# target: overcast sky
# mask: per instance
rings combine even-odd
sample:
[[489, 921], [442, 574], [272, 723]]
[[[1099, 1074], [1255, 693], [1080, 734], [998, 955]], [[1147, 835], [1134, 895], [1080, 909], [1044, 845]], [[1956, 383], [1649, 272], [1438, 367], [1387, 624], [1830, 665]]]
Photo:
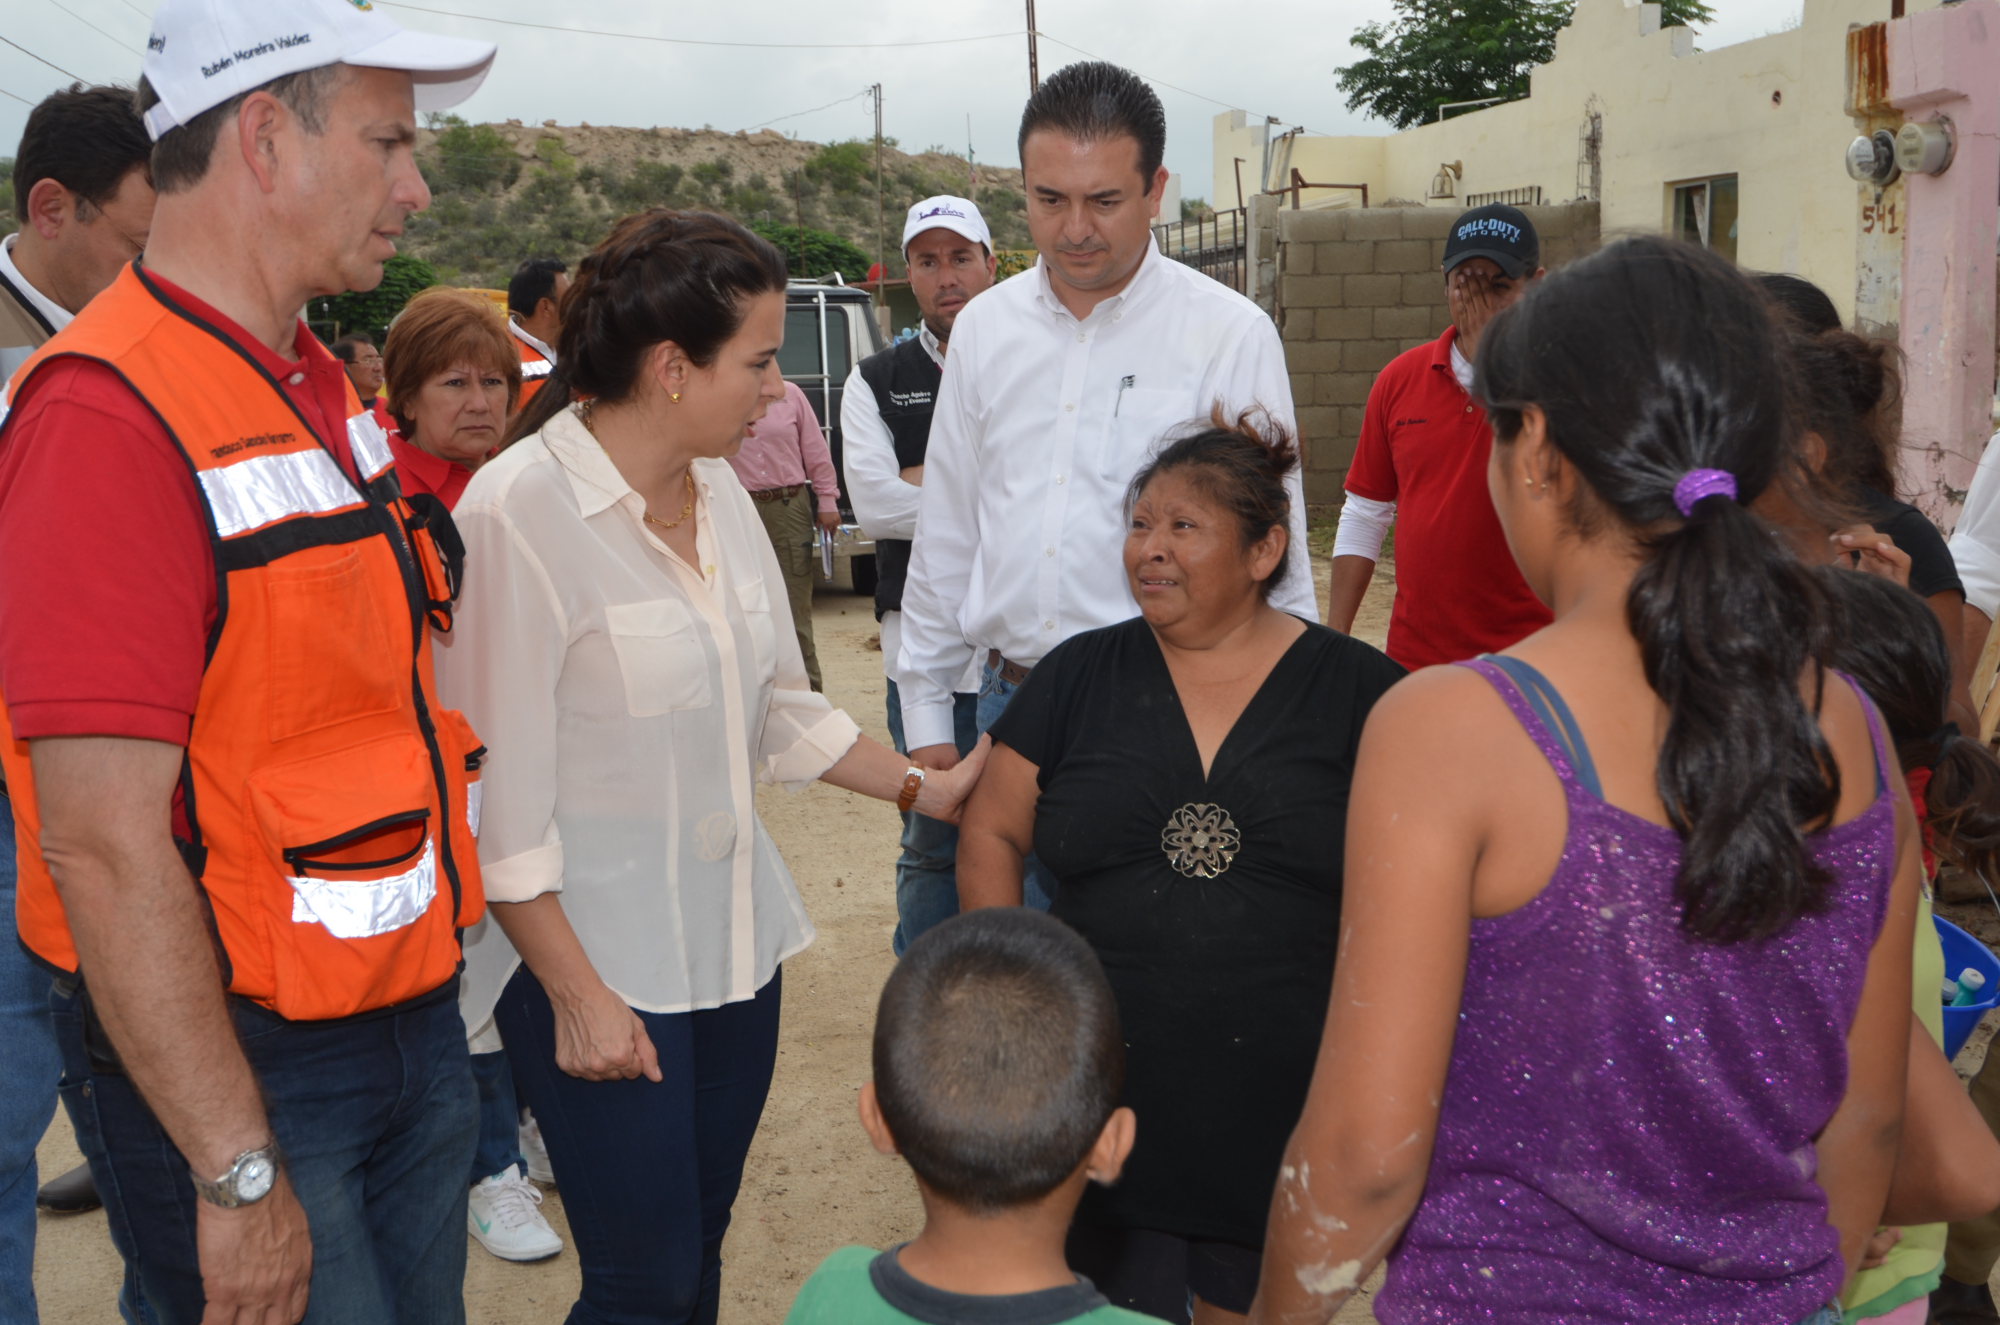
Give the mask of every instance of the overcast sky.
[[[1027, 87], [1023, 0], [964, 0], [948, 5], [899, 0], [753, 0], [707, 5], [621, 0], [420, 0], [410, 5], [376, 1], [408, 26], [494, 40], [501, 52], [489, 80], [461, 112], [474, 119], [741, 129], [766, 125], [819, 142], [872, 135], [871, 102], [857, 93], [876, 81], [884, 87], [884, 132], [910, 151], [936, 145], [963, 152], [969, 139], [980, 160], [1014, 165], [1013, 135]], [[1266, 0], [1253, 6], [1210, 0], [1037, 0], [1042, 73], [1092, 54], [1128, 66], [1154, 81], [1169, 114], [1168, 162], [1191, 197], [1208, 194], [1212, 115], [1233, 106], [1326, 133], [1385, 132], [1387, 126], [1345, 110], [1331, 71], [1354, 57], [1347, 40], [1354, 28], [1391, 13], [1390, 0]], [[148, 29], [149, 0], [4, 0], [0, 36], [87, 80], [133, 82]], [[0, 47], [0, 154], [12, 154], [30, 104], [66, 82], [64, 75], [9, 45]], [[1721, 17], [1700, 39], [1709, 49], [1764, 35], [1795, 22], [1805, 0], [1711, 0]], [[420, 12], [418, 8], [629, 35], [596, 36]], [[697, 43], [798, 43], [786, 50]]]

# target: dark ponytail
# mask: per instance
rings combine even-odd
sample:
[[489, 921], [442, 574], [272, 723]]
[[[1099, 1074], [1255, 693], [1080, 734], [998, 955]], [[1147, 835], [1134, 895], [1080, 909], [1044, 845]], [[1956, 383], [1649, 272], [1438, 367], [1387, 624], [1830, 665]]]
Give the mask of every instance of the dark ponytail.
[[[1700, 939], [1726, 943], [1769, 936], [1824, 904], [1827, 875], [1808, 859], [1804, 833], [1829, 820], [1839, 802], [1839, 770], [1799, 684], [1824, 647], [1828, 606], [1818, 581], [1747, 507], [1787, 466], [1798, 439], [1788, 399], [1788, 368], [1764, 300], [1748, 280], [1723, 260], [1695, 246], [1647, 236], [1624, 240], [1545, 279], [1488, 327], [1479, 347], [1477, 383], [1501, 446], [1517, 438], [1529, 404], [1542, 409], [1550, 442], [1584, 481], [1568, 519], [1585, 534], [1608, 520], [1629, 530], [1644, 557], [1630, 587], [1626, 613], [1650, 684], [1668, 708], [1668, 725], [1656, 768], [1657, 788], [1685, 848], [1676, 888], [1685, 931]], [[1736, 488], [1678, 508], [1675, 489], [1691, 470], [1724, 470]]]
[[748, 297], [786, 289], [786, 260], [771, 244], [728, 219], [714, 214], [658, 208], [625, 217], [582, 262], [560, 305], [562, 323], [555, 370], [509, 429], [508, 443], [537, 432], [573, 400], [588, 397], [616, 403], [631, 396], [648, 352], [664, 341], [674, 341], [697, 366], [707, 366], [741, 326]]
[[1819, 572], [1835, 609], [1835, 630], [1826, 663], [1853, 676], [1880, 709], [1903, 771], [1933, 770], [1925, 795], [1927, 838], [1938, 855], [1991, 881], [2000, 867], [2000, 763], [1982, 742], [1945, 721], [1952, 678], [1952, 662], [1942, 626], [1928, 605], [1904, 587], [1874, 576], [1827, 567]]
[[[1217, 402], [1206, 428], [1171, 441], [1137, 473], [1128, 488], [1126, 504], [1128, 512], [1153, 479], [1171, 473], [1183, 474], [1205, 495], [1233, 513], [1237, 520], [1242, 548], [1246, 551], [1275, 528], [1289, 528], [1291, 501], [1284, 481], [1299, 466], [1300, 452], [1288, 429], [1267, 414], [1258, 422], [1259, 410], [1247, 410], [1231, 421]], [[1284, 580], [1291, 559], [1289, 552], [1257, 587], [1265, 601]]]

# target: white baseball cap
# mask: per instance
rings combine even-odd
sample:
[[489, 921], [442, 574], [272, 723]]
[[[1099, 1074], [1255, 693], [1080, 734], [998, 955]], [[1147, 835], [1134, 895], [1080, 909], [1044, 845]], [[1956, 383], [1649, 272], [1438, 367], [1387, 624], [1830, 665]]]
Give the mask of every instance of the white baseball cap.
[[497, 48], [491, 43], [413, 32], [376, 10], [371, 0], [159, 0], [141, 69], [159, 100], [144, 116], [153, 140], [206, 111], [284, 76], [338, 63], [411, 72], [417, 110], [443, 110], [465, 101], [486, 77]]
[[950, 195], [937, 195], [917, 203], [909, 209], [902, 240], [904, 251], [916, 236], [931, 229], [944, 228], [991, 249], [990, 231], [978, 207], [967, 199]]

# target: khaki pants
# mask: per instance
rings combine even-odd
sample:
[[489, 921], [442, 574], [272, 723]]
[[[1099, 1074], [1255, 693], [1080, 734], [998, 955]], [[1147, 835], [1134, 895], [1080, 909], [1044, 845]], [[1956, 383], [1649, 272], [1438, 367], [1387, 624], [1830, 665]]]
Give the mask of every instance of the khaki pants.
[[778, 501], [755, 500], [755, 505], [770, 538], [784, 580], [798, 643], [813, 691], [823, 690], [821, 670], [816, 655], [812, 626], [813, 563], [813, 532], [815, 527], [816, 495], [808, 483], [789, 499]]

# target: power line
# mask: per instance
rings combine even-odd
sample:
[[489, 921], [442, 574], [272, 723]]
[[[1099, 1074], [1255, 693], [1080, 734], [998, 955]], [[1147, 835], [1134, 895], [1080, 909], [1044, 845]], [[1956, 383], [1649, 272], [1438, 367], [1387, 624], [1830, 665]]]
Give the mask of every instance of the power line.
[[1018, 30], [962, 37], [901, 41], [844, 43], [834, 42], [757, 42], [723, 41], [668, 37], [652, 34], [570, 27], [447, 10], [407, 3], [402, 0], [380, 0], [386, 6], [433, 15], [562, 33], [705, 47], [764, 49], [795, 49], [818, 50], [898, 48], [960, 44], [1021, 36]]
[[126, 44], [124, 40], [98, 26], [69, 7], [60, 0], [49, 0], [50, 4], [130, 53], [136, 55], [141, 54], [137, 49]]
[[0, 33], [0, 42], [20, 51], [41, 63], [78, 82], [87, 82], [81, 76], [74, 73], [37, 54]]
[[750, 127], [759, 129], [777, 123], [811, 114], [867, 96], [871, 95], [873, 89], [866, 88], [849, 96], [806, 110], [776, 117]]
[[132, 0], [120, 0], [126, 7], [143, 18], [147, 20], [150, 26], [152, 15], [147, 11], [136, 4], [132, 3]]
[[0, 94], [11, 98], [24, 104], [32, 107], [37, 104], [24, 97], [0, 87]]

